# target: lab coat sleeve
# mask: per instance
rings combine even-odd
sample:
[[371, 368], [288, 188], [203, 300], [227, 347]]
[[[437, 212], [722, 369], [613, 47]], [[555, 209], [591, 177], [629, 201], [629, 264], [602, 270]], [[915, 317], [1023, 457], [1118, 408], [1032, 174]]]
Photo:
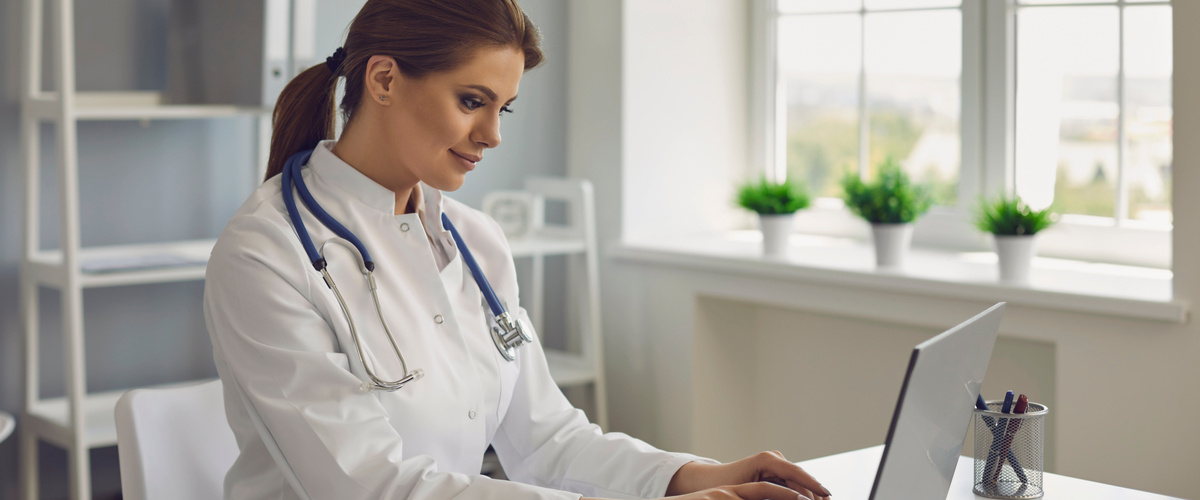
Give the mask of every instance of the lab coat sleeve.
[[[640, 440], [619, 432], [603, 433], [598, 426], [589, 422], [582, 411], [573, 407], [551, 377], [541, 343], [539, 339], [518, 349], [519, 374], [511, 402], [492, 442], [508, 477], [517, 481], [579, 492], [588, 497], [615, 498], [659, 498], [664, 496], [669, 482], [680, 467], [689, 462], [719, 463], [713, 460], [689, 454], [662, 451]], [[493, 231], [505, 247], [502, 254], [511, 261], [511, 253], [501, 230], [491, 219], [487, 218]], [[509, 269], [512, 299], [517, 298], [515, 269]], [[530, 325], [528, 315], [524, 308], [518, 308], [520, 316]]]
[[[208, 267], [205, 290], [205, 310], [214, 350], [226, 390], [241, 390], [247, 403], [259, 414], [267, 432], [258, 438], [275, 441], [282, 456], [275, 466], [291, 468], [304, 491], [299, 495], [317, 499], [480, 499], [489, 498], [578, 499], [579, 495], [515, 482], [493, 480], [483, 476], [441, 472], [429, 456], [406, 456], [401, 436], [389, 425], [389, 416], [374, 394], [359, 390], [361, 381], [349, 371], [347, 357], [337, 349], [333, 331], [317, 307], [309, 299], [315, 286], [325, 287], [306, 262], [297, 257], [298, 244], [290, 228], [260, 217], [235, 217], [213, 251]], [[239, 446], [244, 450], [255, 444], [252, 436], [239, 436]]]
[[[573, 407], [551, 378], [540, 341], [519, 350], [520, 374], [510, 407], [493, 441], [493, 445], [509, 477], [519, 481], [578, 492], [589, 497], [616, 498], [659, 498], [664, 496], [669, 482], [681, 466], [692, 461], [718, 463], [712, 460], [685, 453], [672, 453], [659, 450], [640, 440], [618, 432], [602, 433], [598, 426], [588, 422], [583, 412]], [[528, 321], [524, 308], [519, 313]]]

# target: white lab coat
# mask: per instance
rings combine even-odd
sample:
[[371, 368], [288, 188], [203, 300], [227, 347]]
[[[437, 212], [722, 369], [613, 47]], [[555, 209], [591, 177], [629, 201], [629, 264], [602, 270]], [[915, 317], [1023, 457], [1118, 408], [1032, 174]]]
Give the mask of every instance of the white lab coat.
[[[691, 455], [663, 452], [622, 433], [603, 433], [567, 401], [551, 379], [539, 341], [518, 348], [515, 363], [501, 358], [487, 331], [486, 303], [439, 216], [445, 210], [507, 308], [528, 319], [519, 303], [514, 264], [504, 236], [492, 219], [421, 184], [422, 213], [394, 215], [394, 193], [375, 183], [331, 153], [332, 141], [321, 142], [302, 172], [310, 191], [323, 208], [360, 238], [376, 263], [375, 275], [384, 317], [411, 369], [422, 368], [426, 376], [395, 392], [361, 391], [366, 376], [338, 301], [309, 262], [283, 205], [279, 175], [260, 186], [232, 218], [214, 248], [207, 270], [204, 306], [216, 364], [224, 386], [226, 412], [241, 452], [225, 479], [225, 498], [399, 499], [576, 498], [582, 495], [620, 498], [661, 497], [675, 471], [690, 460], [706, 460]], [[399, 379], [400, 367], [382, 330], [355, 251], [328, 242], [337, 236], [313, 217], [297, 197], [297, 205], [315, 245], [322, 250], [335, 281], [344, 296], [375, 371], [384, 379]], [[492, 444], [512, 482], [492, 480], [478, 474], [487, 445]]]

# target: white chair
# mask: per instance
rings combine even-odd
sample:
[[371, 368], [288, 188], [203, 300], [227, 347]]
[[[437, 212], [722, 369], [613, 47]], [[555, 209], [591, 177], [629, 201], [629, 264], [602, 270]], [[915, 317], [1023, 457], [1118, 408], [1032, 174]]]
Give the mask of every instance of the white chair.
[[0, 412], [0, 442], [2, 442], [9, 437], [15, 428], [15, 420], [12, 415], [4, 412]]
[[214, 380], [203, 383], [165, 388], [136, 389], [125, 393], [118, 401], [115, 411], [123, 498], [131, 500], [171, 499], [176, 500], [212, 500], [222, 498], [225, 473], [235, 461], [239, 451], [225, 416], [221, 381]]

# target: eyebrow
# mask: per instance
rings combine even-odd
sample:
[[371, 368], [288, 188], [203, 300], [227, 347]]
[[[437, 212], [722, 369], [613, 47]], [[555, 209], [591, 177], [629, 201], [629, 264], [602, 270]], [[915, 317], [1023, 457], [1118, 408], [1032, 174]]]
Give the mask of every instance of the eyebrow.
[[[481, 92], [491, 100], [493, 101], [497, 101], [498, 97], [494, 91], [487, 87], [482, 85], [472, 84], [465, 87], [469, 88], [474, 89]], [[510, 104], [516, 100], [518, 96], [513, 96], [506, 104]]]

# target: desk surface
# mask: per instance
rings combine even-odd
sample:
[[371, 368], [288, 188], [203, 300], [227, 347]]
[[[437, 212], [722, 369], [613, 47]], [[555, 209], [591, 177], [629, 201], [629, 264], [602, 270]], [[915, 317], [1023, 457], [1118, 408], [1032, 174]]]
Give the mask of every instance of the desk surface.
[[[832, 492], [836, 500], [868, 500], [883, 449], [883, 445], [801, 462], [798, 464], [815, 477]], [[1157, 500], [1166, 500], [1174, 498], [1145, 492], [1048, 473], [1043, 473], [1044, 500], [1087, 499]], [[973, 476], [973, 458], [961, 456], [946, 500], [973, 500], [986, 498], [972, 493]]]

